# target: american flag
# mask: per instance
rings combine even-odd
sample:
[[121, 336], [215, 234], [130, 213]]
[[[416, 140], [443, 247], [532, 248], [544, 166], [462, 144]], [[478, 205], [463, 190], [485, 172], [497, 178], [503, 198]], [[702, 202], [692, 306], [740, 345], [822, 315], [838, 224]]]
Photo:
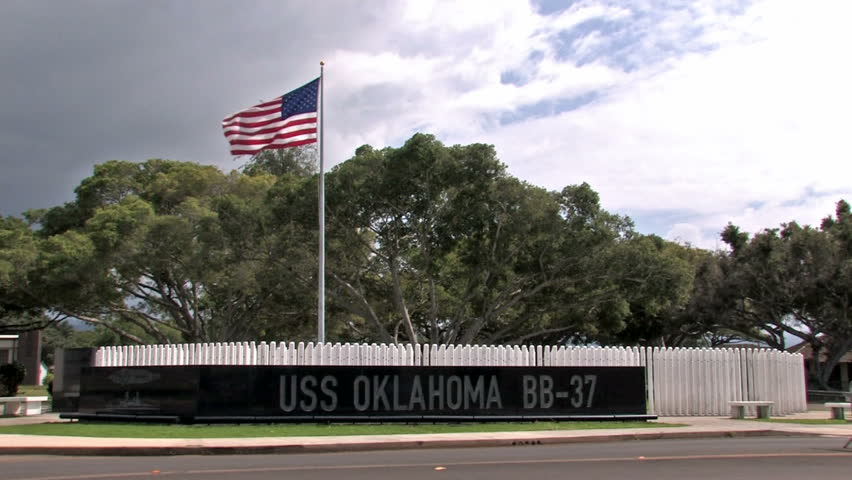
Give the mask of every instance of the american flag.
[[319, 79], [318, 78], [284, 95], [236, 113], [225, 118], [222, 123], [224, 134], [231, 146], [231, 155], [253, 155], [264, 149], [280, 149], [313, 143], [317, 142], [317, 106]]

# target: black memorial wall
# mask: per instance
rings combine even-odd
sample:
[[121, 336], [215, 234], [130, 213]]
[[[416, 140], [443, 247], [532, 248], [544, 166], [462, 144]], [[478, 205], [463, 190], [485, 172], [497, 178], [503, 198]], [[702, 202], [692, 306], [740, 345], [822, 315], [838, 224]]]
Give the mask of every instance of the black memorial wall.
[[559, 420], [623, 417], [647, 418], [644, 367], [471, 367], [309, 366], [293, 367], [267, 366], [168, 366], [164, 367], [89, 367], [83, 369], [78, 410], [64, 416], [82, 418], [171, 419], [184, 422], [241, 421], [370, 421], [554, 419]]

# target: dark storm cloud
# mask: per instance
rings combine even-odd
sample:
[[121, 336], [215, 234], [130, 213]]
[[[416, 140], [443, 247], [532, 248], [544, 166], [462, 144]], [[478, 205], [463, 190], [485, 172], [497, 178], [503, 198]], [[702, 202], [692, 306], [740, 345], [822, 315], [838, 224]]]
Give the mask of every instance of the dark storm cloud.
[[335, 49], [374, 46], [377, 20], [382, 14], [382, 4], [374, 1], [368, 11], [355, 2], [340, 3], [279, 1], [174, 1], [36, 1], [2, 2], [0, 10], [0, 215], [18, 214], [27, 209], [54, 206], [73, 199], [73, 188], [98, 164], [110, 159], [138, 161], [156, 157], [202, 162], [233, 169], [241, 163], [230, 158], [218, 124], [224, 116], [259, 100], [273, 97], [318, 75], [318, 61]]

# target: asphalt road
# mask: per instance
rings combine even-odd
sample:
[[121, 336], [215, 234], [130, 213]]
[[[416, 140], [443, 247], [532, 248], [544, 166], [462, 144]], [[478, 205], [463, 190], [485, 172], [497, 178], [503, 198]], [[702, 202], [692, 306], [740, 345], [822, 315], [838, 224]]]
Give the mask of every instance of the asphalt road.
[[530, 445], [496, 448], [434, 449], [314, 454], [133, 457], [0, 456], [0, 479], [23, 480], [131, 479], [138, 478], [235, 479], [266, 479], [367, 480], [386, 479], [405, 480], [434, 479], [495, 480], [594, 479], [616, 478], [628, 480], [698, 479], [795, 479], [808, 478], [848, 480], [852, 474], [852, 449], [841, 449], [846, 439], [835, 437], [759, 437], [699, 440], [663, 440], [554, 445]]

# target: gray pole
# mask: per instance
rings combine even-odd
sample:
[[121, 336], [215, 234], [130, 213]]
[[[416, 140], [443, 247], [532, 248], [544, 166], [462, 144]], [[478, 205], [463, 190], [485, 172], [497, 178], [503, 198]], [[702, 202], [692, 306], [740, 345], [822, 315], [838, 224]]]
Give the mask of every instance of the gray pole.
[[325, 205], [324, 182], [323, 143], [324, 128], [323, 124], [324, 118], [323, 106], [324, 96], [323, 92], [324, 82], [324, 62], [321, 60], [320, 91], [320, 116], [319, 153], [319, 237], [318, 298], [318, 335], [317, 339], [318, 343], [325, 343], [325, 295], [324, 291], [325, 281]]

